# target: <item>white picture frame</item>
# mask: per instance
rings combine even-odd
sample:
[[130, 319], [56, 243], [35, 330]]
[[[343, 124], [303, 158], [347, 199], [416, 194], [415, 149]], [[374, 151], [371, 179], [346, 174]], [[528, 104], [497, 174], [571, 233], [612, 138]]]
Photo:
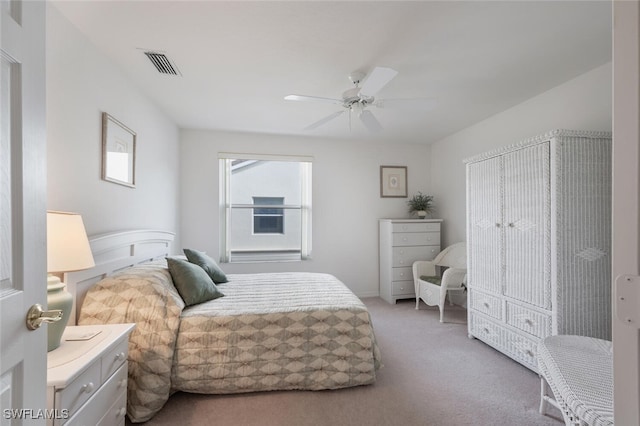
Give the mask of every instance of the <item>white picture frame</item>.
[[107, 181], [126, 186], [131, 188], [135, 188], [135, 176], [136, 142], [137, 136], [135, 132], [125, 125], [104, 111], [102, 114], [102, 179]]

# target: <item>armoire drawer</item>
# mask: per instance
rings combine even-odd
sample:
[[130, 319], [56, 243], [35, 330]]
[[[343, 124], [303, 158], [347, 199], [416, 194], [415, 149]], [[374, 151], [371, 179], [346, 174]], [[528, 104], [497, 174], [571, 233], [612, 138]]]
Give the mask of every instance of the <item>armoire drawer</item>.
[[392, 233], [415, 232], [440, 232], [440, 222], [427, 222], [425, 223], [392, 223]]
[[551, 328], [552, 324], [551, 313], [547, 314], [541, 313], [524, 307], [507, 301], [506, 304], [506, 323], [536, 337], [541, 338], [551, 335]]
[[521, 363], [527, 367], [537, 372], [536, 351], [538, 340], [528, 338], [507, 328], [502, 324], [495, 322], [471, 311], [469, 312], [470, 330], [470, 334], [506, 354], [513, 359]]
[[502, 341], [502, 335], [504, 330], [502, 326], [494, 323], [471, 311], [470, 310], [469, 314], [470, 333], [474, 336], [494, 346], [500, 346]]
[[505, 329], [504, 332], [505, 344], [504, 348], [511, 358], [521, 363], [527, 367], [537, 372], [538, 371], [536, 355], [538, 340], [528, 338], [520, 334], [507, 329]]
[[471, 308], [475, 310], [483, 313], [497, 319], [502, 319], [502, 303], [499, 298], [475, 291], [471, 290], [469, 298]]

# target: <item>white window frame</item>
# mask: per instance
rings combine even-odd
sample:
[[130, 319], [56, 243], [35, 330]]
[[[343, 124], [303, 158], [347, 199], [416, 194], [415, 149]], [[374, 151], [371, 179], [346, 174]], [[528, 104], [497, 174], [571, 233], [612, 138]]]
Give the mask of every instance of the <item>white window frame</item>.
[[276, 257], [260, 256], [250, 262], [289, 261], [307, 260], [311, 258], [312, 226], [312, 169], [313, 157], [307, 156], [275, 155], [242, 153], [219, 153], [219, 183], [220, 199], [219, 203], [220, 215], [220, 262], [225, 263], [239, 263], [243, 261], [233, 260], [230, 245], [230, 230], [231, 208], [255, 208], [254, 204], [242, 205], [231, 205], [231, 185], [230, 178], [232, 171], [232, 160], [241, 160], [256, 161], [260, 160], [281, 162], [285, 161], [301, 163], [302, 171], [301, 178], [302, 190], [300, 206], [281, 206], [285, 208], [299, 209], [301, 213], [301, 245], [299, 258], [285, 257], [280, 258]]

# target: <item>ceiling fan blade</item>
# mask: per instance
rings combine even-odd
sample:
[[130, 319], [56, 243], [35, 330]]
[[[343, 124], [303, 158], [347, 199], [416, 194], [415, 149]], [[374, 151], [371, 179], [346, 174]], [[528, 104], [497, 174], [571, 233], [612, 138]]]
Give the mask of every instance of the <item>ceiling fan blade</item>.
[[367, 97], [373, 97], [380, 90], [392, 80], [398, 73], [398, 72], [390, 68], [382, 67], [376, 67], [369, 75], [363, 83], [360, 90], [360, 94]]
[[343, 101], [339, 99], [326, 98], [322, 97], [309, 96], [292, 94], [284, 97], [285, 100], [296, 101], [322, 102], [331, 103], [341, 105], [343, 104]]
[[372, 132], [378, 132], [382, 130], [382, 127], [376, 118], [370, 111], [366, 110], [360, 114], [360, 119], [367, 129]]
[[436, 99], [432, 98], [398, 98], [394, 99], [378, 99], [372, 104], [378, 108], [387, 109], [403, 109], [414, 110], [418, 109], [424, 111], [434, 109], [438, 103]]
[[343, 110], [330, 114], [331, 115], [325, 117], [306, 127], [304, 130], [312, 130], [336, 118], [345, 112], [345, 110]]

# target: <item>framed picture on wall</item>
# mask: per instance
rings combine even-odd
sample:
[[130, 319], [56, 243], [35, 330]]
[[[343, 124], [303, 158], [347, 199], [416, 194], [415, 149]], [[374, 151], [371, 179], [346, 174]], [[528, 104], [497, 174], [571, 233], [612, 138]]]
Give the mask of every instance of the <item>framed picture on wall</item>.
[[388, 197], [405, 198], [408, 196], [407, 191], [407, 166], [380, 166], [380, 197]]
[[102, 178], [103, 180], [135, 188], [135, 167], [136, 145], [136, 133], [119, 121], [104, 111], [102, 114]]

